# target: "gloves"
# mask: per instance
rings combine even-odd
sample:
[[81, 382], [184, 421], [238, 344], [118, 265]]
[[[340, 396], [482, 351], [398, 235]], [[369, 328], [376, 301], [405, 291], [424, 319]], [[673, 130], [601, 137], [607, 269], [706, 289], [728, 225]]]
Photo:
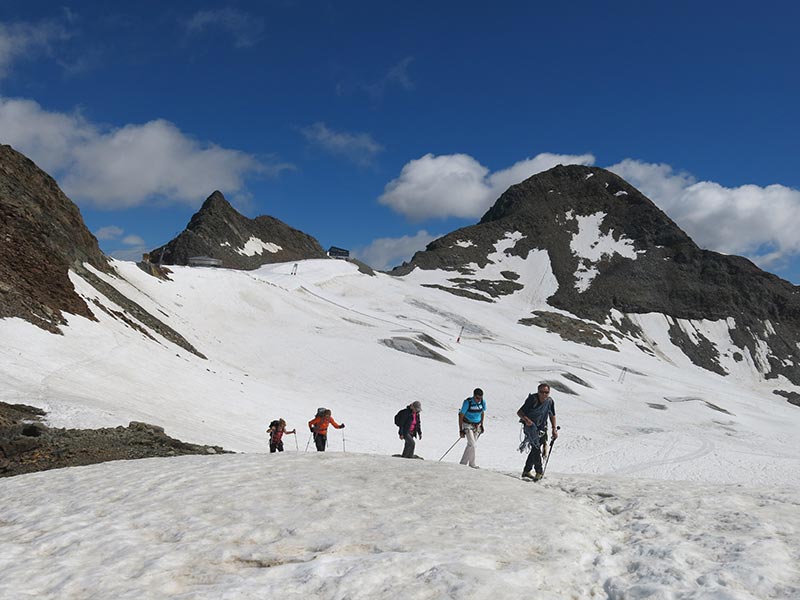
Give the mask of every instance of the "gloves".
[[343, 422], [340, 426], [340, 430], [341, 429], [345, 428], [345, 424]]
[[419, 437], [418, 435], [420, 442], [422, 439], [422, 435], [420, 432]]

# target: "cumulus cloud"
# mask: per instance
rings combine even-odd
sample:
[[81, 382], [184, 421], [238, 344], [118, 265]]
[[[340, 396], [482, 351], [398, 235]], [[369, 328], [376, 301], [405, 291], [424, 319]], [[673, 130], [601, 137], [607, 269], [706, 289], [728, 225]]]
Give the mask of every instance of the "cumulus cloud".
[[593, 155], [563, 155], [544, 153], [533, 158], [522, 160], [507, 168], [492, 173], [471, 156], [464, 154], [443, 155], [439, 156], [429, 154], [405, 164], [399, 177], [388, 183], [378, 201], [415, 222], [431, 218], [476, 218], [481, 216], [509, 186], [520, 182], [537, 173], [561, 164], [575, 164], [592, 165], [595, 159]]
[[121, 241], [124, 245], [129, 246], [144, 246], [145, 242], [143, 238], [135, 234], [131, 234], [124, 237]]
[[101, 208], [129, 208], [156, 200], [196, 205], [215, 189], [234, 194], [241, 190], [248, 175], [258, 174], [273, 175], [292, 166], [284, 164], [265, 164], [249, 154], [198, 141], [182, 132], [171, 122], [160, 120], [113, 129], [106, 129], [89, 122], [79, 112], [61, 113], [47, 111], [33, 100], [0, 98], [0, 142], [9, 144], [32, 159], [44, 170], [54, 175], [66, 193], [74, 199]]
[[386, 270], [409, 260], [415, 252], [422, 250], [437, 237], [430, 234], [424, 229], [411, 236], [404, 236], [397, 238], [378, 238], [366, 247], [354, 249], [352, 255], [377, 270]]
[[100, 228], [94, 232], [95, 237], [99, 240], [103, 241], [107, 241], [117, 239], [124, 233], [123, 229], [117, 226], [112, 225], [110, 226], [105, 226]]
[[243, 48], [255, 46], [262, 38], [265, 27], [264, 19], [230, 7], [225, 7], [217, 10], [202, 10], [197, 12], [185, 21], [185, 29], [191, 34], [201, 34], [211, 29], [219, 29], [231, 35], [237, 48]]
[[0, 79], [5, 78], [9, 73], [14, 63], [20, 60], [27, 59], [40, 54], [50, 54], [55, 44], [70, 37], [69, 32], [60, 24], [50, 21], [35, 23], [13, 23], [9, 24], [0, 22]]
[[332, 154], [341, 156], [359, 165], [364, 166], [371, 164], [376, 156], [385, 148], [375, 141], [370, 134], [362, 133], [350, 133], [332, 130], [324, 123], [318, 122], [301, 130], [306, 140]]
[[702, 247], [729, 254], [745, 255], [765, 269], [779, 267], [792, 256], [800, 254], [800, 237], [796, 234], [800, 227], [800, 191], [781, 185], [758, 186], [747, 185], [731, 188], [709, 181], [698, 181], [690, 174], [674, 171], [669, 165], [648, 163], [627, 159], [609, 168], [646, 194]]

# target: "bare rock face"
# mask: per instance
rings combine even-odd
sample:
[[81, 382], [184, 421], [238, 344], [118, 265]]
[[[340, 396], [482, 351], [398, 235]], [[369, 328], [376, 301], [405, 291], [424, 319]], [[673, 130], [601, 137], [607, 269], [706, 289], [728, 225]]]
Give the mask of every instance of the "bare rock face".
[[326, 254], [316, 239], [270, 216], [260, 216], [251, 220], [235, 210], [219, 191], [215, 191], [192, 218], [184, 231], [167, 244], [150, 252], [151, 262], [170, 265], [187, 265], [192, 257], [207, 257], [221, 260], [224, 267], [251, 270], [266, 264], [313, 258], [325, 258]]
[[7, 145], [0, 145], [0, 318], [21, 317], [48, 331], [57, 332], [65, 322], [63, 312], [95, 319], [87, 305], [78, 295], [68, 277], [69, 269], [81, 271], [85, 262], [102, 271], [110, 273], [111, 269], [96, 240], [86, 227], [77, 207], [59, 188], [55, 181], [26, 157]]
[[[509, 188], [474, 226], [463, 228], [436, 240], [391, 274], [403, 275], [416, 268], [453, 271], [448, 286], [438, 286], [455, 294], [485, 300], [517, 292], [520, 287], [513, 272], [505, 272], [498, 281], [477, 279], [474, 270], [487, 265], [498, 241], [517, 231], [521, 236], [504, 254], [526, 258], [532, 250], [546, 250], [559, 288], [547, 301], [550, 306], [566, 310], [583, 319], [605, 324], [613, 309], [623, 314], [661, 313], [675, 319], [717, 321], [732, 318], [736, 325], [729, 325], [730, 338], [744, 351], [749, 351], [763, 374], [770, 378], [782, 375], [800, 385], [800, 288], [762, 270], [746, 259], [701, 249], [649, 199], [617, 175], [600, 168], [560, 165]], [[689, 337], [677, 323], [669, 331], [674, 343], [698, 365], [721, 374], [727, 373], [719, 363], [719, 349], [701, 335]], [[595, 245], [625, 247], [625, 252], [581, 252], [576, 241], [589, 221], [595, 224]], [[762, 343], [769, 345], [770, 353], [758, 353], [757, 346]]]

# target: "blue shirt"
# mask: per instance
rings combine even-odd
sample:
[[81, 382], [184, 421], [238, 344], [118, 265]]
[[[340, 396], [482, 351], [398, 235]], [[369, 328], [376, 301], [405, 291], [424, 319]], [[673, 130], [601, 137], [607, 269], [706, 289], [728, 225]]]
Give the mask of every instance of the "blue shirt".
[[469, 423], [477, 424], [481, 422], [482, 414], [486, 409], [486, 404], [483, 398], [479, 401], [474, 399], [474, 397], [471, 397], [464, 400], [461, 408], [460, 413], [464, 415], [463, 420]]

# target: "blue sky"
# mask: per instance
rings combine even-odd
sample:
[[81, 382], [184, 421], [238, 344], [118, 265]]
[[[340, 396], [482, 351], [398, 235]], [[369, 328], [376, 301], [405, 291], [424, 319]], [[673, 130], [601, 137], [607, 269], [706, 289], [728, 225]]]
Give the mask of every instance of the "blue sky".
[[762, 267], [800, 283], [800, 132], [799, 5], [787, 2], [569, 2], [404, 2], [142, 2], [124, 4], [4, 0], [0, 6], [0, 142], [13, 145], [50, 173], [77, 204], [107, 253], [131, 258], [176, 236], [210, 193], [218, 188], [246, 216], [272, 215], [330, 245], [348, 247], [376, 267], [396, 266], [435, 237], [476, 221], [508, 186], [562, 161], [612, 168], [647, 194], [703, 247], [750, 257]]

